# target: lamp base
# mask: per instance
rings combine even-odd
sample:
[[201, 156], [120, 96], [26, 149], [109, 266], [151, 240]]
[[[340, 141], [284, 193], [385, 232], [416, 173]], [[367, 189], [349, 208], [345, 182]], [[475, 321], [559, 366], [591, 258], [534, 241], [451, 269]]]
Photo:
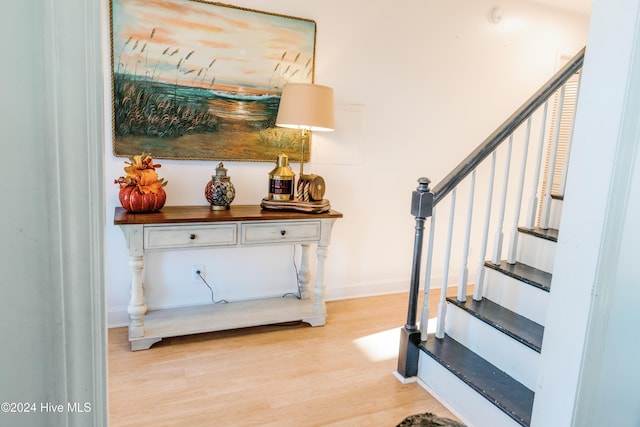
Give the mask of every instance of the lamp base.
[[261, 204], [261, 208], [271, 210], [286, 210], [303, 212], [308, 213], [322, 213], [330, 210], [331, 208], [329, 200], [324, 199], [320, 201], [311, 201], [305, 202], [297, 199], [291, 200], [274, 200], [267, 198], [263, 198]]

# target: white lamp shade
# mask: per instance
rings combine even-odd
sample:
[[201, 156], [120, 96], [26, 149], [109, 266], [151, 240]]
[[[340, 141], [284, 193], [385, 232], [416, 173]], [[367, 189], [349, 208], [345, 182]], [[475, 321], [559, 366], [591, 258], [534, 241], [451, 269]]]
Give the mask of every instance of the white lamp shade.
[[276, 122], [276, 126], [288, 128], [303, 129], [314, 131], [330, 131], [334, 130], [334, 110], [333, 89], [327, 86], [305, 83], [288, 83], [283, 88]]

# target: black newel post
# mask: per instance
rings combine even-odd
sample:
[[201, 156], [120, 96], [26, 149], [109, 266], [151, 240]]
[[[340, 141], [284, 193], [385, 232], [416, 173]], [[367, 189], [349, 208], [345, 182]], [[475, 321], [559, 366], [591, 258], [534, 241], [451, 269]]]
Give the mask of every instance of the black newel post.
[[420, 332], [417, 326], [417, 315], [419, 291], [421, 257], [422, 251], [425, 219], [432, 215], [434, 194], [429, 189], [430, 179], [422, 177], [417, 180], [419, 184], [416, 190], [412, 192], [411, 213], [416, 220], [412, 269], [406, 325], [401, 330], [397, 372], [400, 376], [407, 378], [416, 376], [418, 369], [418, 346], [420, 342]]

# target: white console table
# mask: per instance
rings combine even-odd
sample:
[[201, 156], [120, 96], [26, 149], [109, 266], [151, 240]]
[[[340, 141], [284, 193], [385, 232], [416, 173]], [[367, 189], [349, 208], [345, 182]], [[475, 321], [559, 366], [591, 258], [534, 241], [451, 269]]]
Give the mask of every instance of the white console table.
[[[119, 225], [125, 236], [129, 254], [129, 266], [131, 272], [129, 314], [129, 339], [132, 351], [146, 349], [163, 338], [168, 337], [300, 320], [314, 326], [324, 326], [327, 314], [324, 299], [324, 262], [327, 254], [333, 223], [343, 214], [333, 210], [323, 213], [310, 213], [264, 210], [257, 205], [232, 205], [229, 210], [213, 211], [207, 206], [166, 206], [158, 213], [132, 214], [119, 207], [115, 209], [114, 224]], [[301, 263], [298, 276], [302, 298], [275, 298], [148, 311], [145, 303], [143, 282], [144, 256], [146, 252], [158, 250], [178, 250], [184, 248], [236, 247], [275, 244], [301, 244], [302, 250]], [[309, 290], [310, 274], [308, 259], [309, 249], [312, 244], [317, 245], [317, 264], [316, 279], [311, 294]]]

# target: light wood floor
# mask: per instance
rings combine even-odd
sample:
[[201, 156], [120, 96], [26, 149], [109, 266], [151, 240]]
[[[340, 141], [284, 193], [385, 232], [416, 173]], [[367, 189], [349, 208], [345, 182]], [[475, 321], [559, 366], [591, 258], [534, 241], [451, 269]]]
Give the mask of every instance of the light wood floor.
[[[401, 294], [331, 302], [327, 303], [328, 313], [327, 326], [312, 328], [304, 324], [261, 327], [167, 339], [153, 346], [150, 350], [130, 352], [126, 328], [109, 329], [109, 380], [110, 426], [395, 426], [406, 416], [417, 413], [428, 412], [456, 419], [453, 415], [417, 384], [402, 385], [392, 374], [396, 367], [399, 330], [406, 320], [407, 295]], [[433, 290], [430, 299], [434, 304], [433, 313], [439, 297], [438, 290]]]

